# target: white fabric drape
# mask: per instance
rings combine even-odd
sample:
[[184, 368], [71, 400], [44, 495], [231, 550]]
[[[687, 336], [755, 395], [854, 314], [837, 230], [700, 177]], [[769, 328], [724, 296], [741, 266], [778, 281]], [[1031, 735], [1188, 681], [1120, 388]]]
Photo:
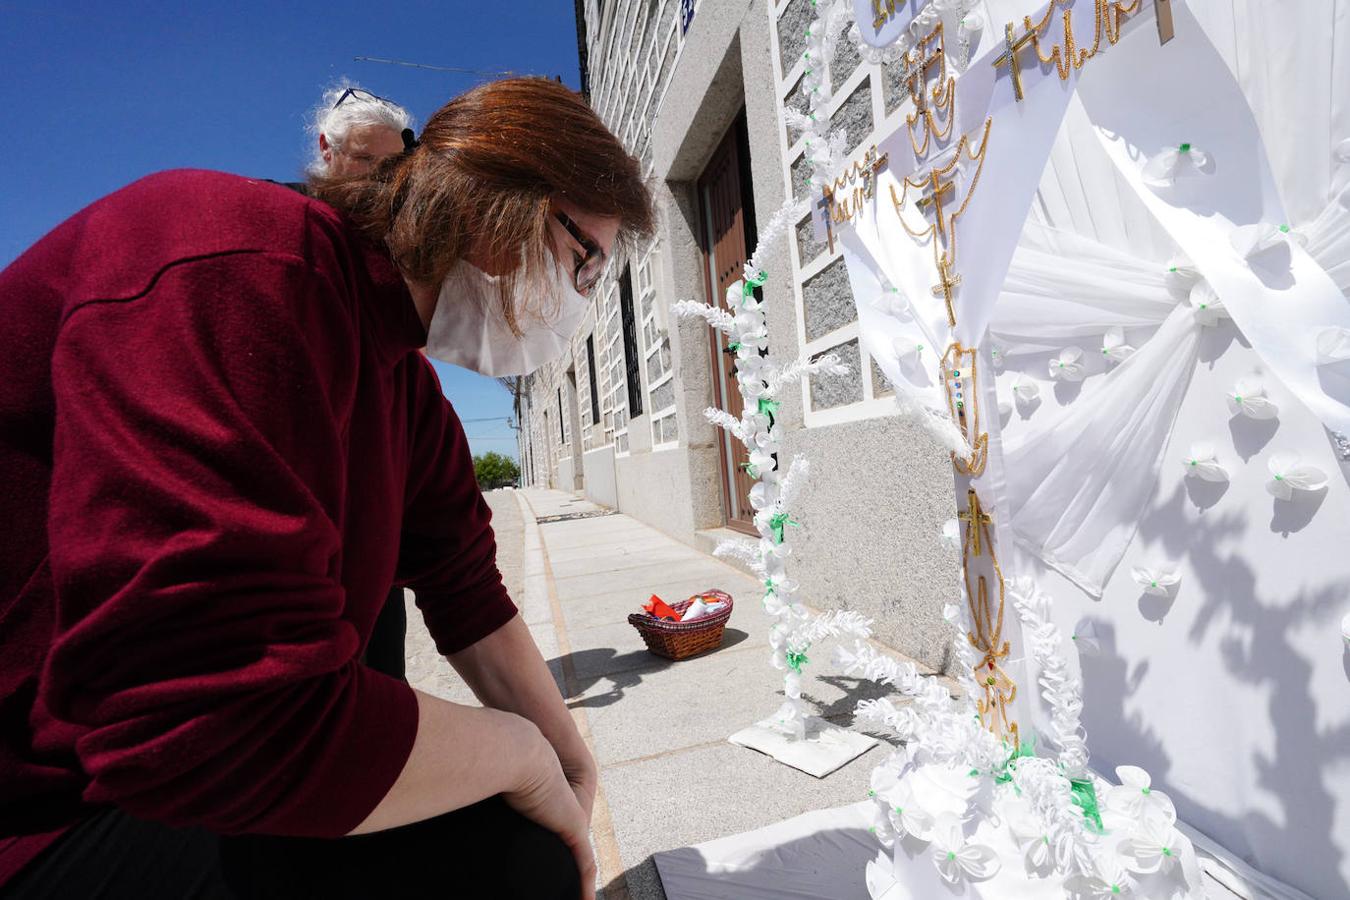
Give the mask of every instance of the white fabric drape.
[[1201, 328], [1190, 306], [1170, 291], [1162, 267], [1112, 249], [1078, 234], [1030, 229], [1015, 255], [991, 327], [990, 339], [1004, 347], [1003, 354], [1014, 364], [1021, 354], [1060, 350], [1063, 346], [1099, 347], [1108, 328], [1125, 328], [1127, 337], [1156, 328], [1141, 349], [1108, 373], [1094, 376], [1105, 381], [1091, 398], [1033, 418], [1027, 426], [1005, 440], [1003, 448], [1009, 512], [1016, 541], [1092, 595], [1098, 596], [1127, 548], [1156, 481], [1159, 462], [1195, 363]]

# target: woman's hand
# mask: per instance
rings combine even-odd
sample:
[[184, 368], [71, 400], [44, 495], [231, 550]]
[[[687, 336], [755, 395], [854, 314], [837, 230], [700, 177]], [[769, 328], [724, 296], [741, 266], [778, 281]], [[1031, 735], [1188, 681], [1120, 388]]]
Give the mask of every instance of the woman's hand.
[[584, 743], [578, 742], [579, 746], [574, 748], [569, 754], [559, 754], [562, 771], [576, 796], [588, 823], [591, 821], [595, 796], [598, 786], [598, 768], [592, 755]]
[[518, 788], [502, 793], [509, 806], [524, 816], [558, 835], [576, 858], [580, 879], [582, 900], [595, 900], [596, 865], [589, 837], [590, 809], [594, 794], [595, 777], [593, 760], [588, 789], [580, 786], [567, 776], [552, 746], [534, 726], [521, 718], [522, 725], [530, 730], [524, 742], [531, 762], [526, 766], [524, 779]]

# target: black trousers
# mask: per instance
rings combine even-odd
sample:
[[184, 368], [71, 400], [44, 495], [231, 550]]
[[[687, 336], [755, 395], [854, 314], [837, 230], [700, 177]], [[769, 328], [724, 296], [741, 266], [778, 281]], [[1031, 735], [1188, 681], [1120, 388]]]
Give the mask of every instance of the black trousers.
[[403, 589], [395, 587], [389, 593], [373, 628], [365, 653], [365, 662], [370, 668], [405, 681], [406, 666], [405, 649], [407, 621]]
[[179, 829], [142, 821], [114, 809], [84, 822], [43, 853], [0, 893], [1, 900], [311, 900], [431, 897], [502, 900], [577, 900], [581, 886], [573, 855], [557, 836], [515, 813], [499, 798], [492, 799], [419, 823], [367, 835], [330, 840], [253, 836], [221, 838], [200, 829]]

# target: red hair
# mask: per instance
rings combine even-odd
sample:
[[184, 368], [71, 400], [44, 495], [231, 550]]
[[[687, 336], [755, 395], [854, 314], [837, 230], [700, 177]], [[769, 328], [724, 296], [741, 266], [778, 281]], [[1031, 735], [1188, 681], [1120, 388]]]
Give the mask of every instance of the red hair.
[[544, 313], [538, 308], [519, 309], [510, 301], [519, 280], [541, 286], [554, 263], [549, 248], [550, 199], [556, 196], [591, 214], [619, 219], [623, 244], [651, 234], [655, 225], [651, 199], [638, 164], [579, 95], [557, 82], [541, 78], [517, 78], [485, 83], [449, 101], [428, 120], [415, 149], [386, 159], [366, 175], [312, 178], [311, 193], [346, 214], [369, 240], [385, 244], [408, 279], [435, 286], [470, 252], [489, 257], [502, 276], [502, 315], [515, 333], [520, 315]]

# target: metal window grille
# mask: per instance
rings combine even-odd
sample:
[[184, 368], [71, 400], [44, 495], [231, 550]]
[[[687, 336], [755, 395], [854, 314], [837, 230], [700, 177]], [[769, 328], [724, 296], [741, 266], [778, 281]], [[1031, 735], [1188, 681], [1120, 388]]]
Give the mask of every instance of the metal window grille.
[[633, 288], [630, 268], [625, 267], [620, 282], [620, 300], [629, 414], [630, 419], [643, 414], [640, 369], [634, 311]]
[[597, 385], [597, 371], [595, 359], [594, 334], [587, 335], [587, 353], [588, 375], [591, 402], [592, 422], [597, 424], [600, 420], [598, 383]]

